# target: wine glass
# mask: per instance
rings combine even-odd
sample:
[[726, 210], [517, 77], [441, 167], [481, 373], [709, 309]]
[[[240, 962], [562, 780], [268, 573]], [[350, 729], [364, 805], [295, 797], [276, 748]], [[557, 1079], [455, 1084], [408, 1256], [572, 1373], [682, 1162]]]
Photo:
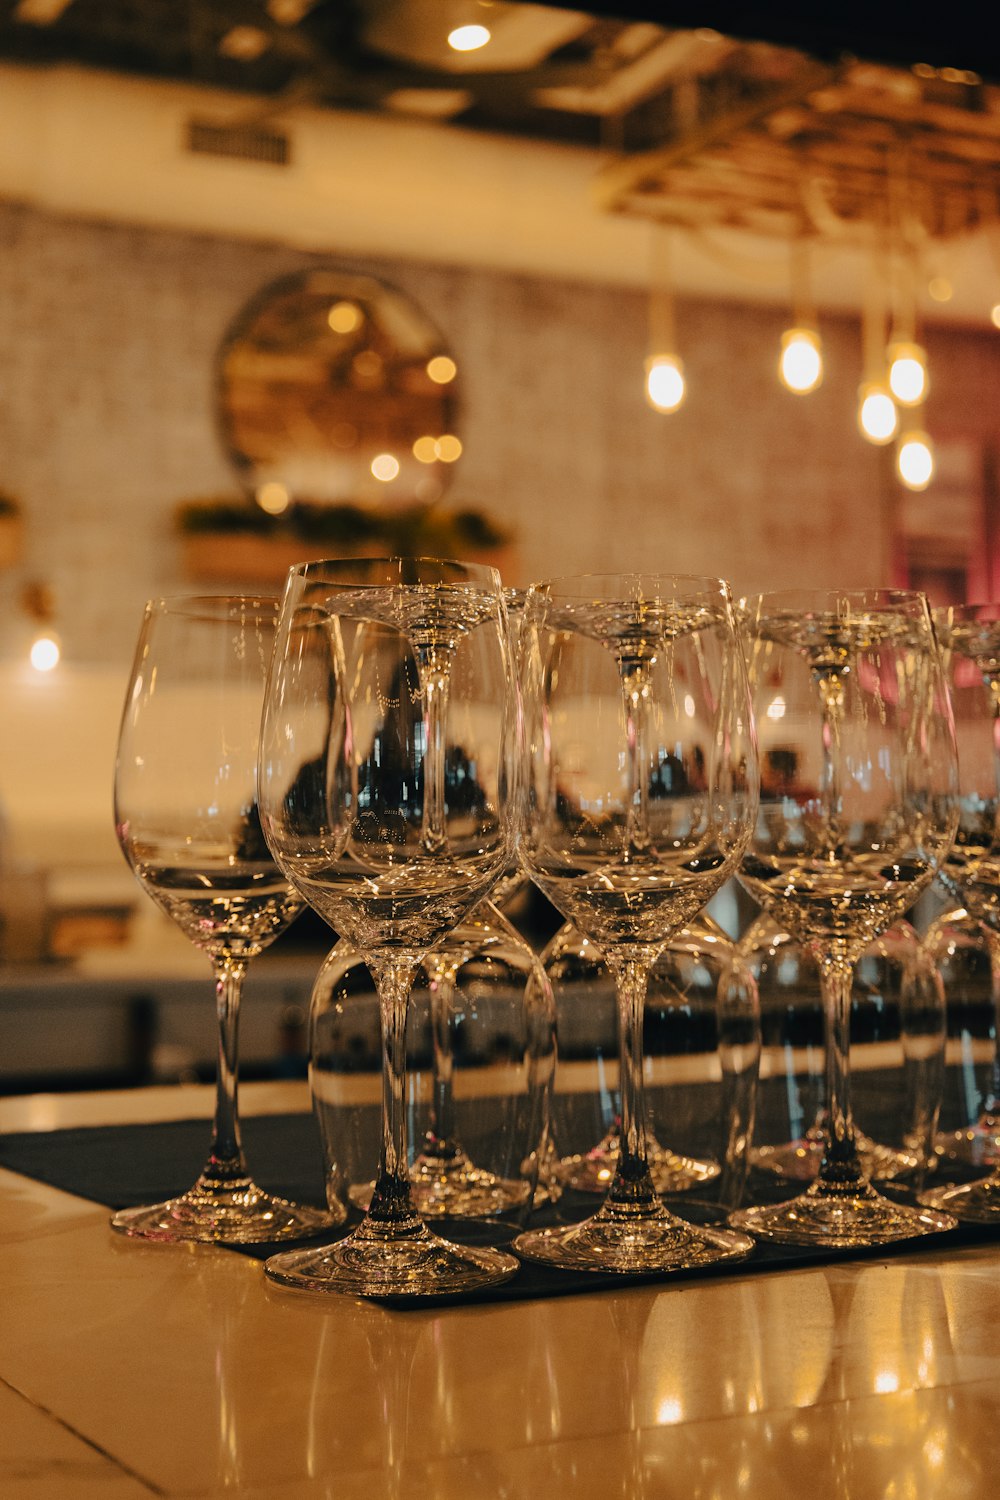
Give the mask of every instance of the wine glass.
[[247, 965], [286, 928], [304, 905], [274, 864], [261, 833], [256, 792], [259, 728], [265, 681], [277, 620], [277, 601], [236, 597], [184, 597], [151, 602], [146, 609], [129, 684], [118, 746], [115, 788], [116, 827], [121, 847], [144, 889], [210, 959], [215, 977], [219, 1033], [216, 1108], [209, 1160], [192, 1189], [161, 1204], [118, 1211], [111, 1221], [116, 1231], [149, 1239], [246, 1243], [299, 1237], [328, 1227], [345, 1216], [342, 1206], [323, 1212], [267, 1195], [249, 1177], [242, 1150], [237, 1105], [237, 1045], [239, 1006]]
[[[552, 990], [539, 959], [498, 912], [482, 901], [422, 962], [410, 994], [407, 1034], [409, 1170], [411, 1200], [425, 1219], [523, 1216], [536, 1196], [549, 1119], [549, 1102], [555, 1062], [555, 1020]], [[371, 1172], [377, 1145], [375, 1097], [379, 1078], [378, 1001], [363, 956], [342, 938], [326, 959], [314, 983], [310, 1005], [310, 1082], [331, 1191], [360, 1208], [368, 1207], [374, 1187]], [[434, 958], [446, 955], [446, 1010], [440, 1004], [441, 971]]]
[[[934, 1166], [934, 1134], [941, 1103], [944, 1071], [945, 1011], [944, 989], [932, 956], [909, 921], [898, 919], [866, 945], [854, 966], [852, 997], [852, 1073], [856, 1078], [861, 1060], [862, 1078], [855, 1120], [855, 1142], [865, 1175], [875, 1181], [898, 1180]], [[758, 983], [769, 1080], [762, 1093], [750, 1163], [755, 1171], [803, 1185], [816, 1176], [824, 1155], [828, 1124], [822, 1070], [823, 1012], [818, 965], [810, 947], [783, 929], [765, 911], [750, 925], [740, 945]], [[866, 1113], [874, 1135], [858, 1127]]]
[[881, 1196], [864, 1174], [857, 1146], [849, 1096], [849, 1035], [854, 964], [871, 940], [907, 910], [933, 877], [948, 850], [957, 824], [955, 731], [931, 617], [924, 596], [903, 591], [875, 590], [849, 593], [810, 591], [760, 595], [746, 603], [751, 682], [765, 768], [758, 822], [739, 877], [780, 926], [808, 944], [819, 966], [825, 1020], [827, 1139], [818, 1175], [805, 1192], [785, 1203], [742, 1209], [729, 1222], [774, 1240], [844, 1247], [881, 1243], [954, 1227], [954, 1220], [929, 1208], [910, 1208]]
[[[959, 827], [953, 847], [939, 872], [939, 881], [967, 913], [966, 924], [975, 923], [988, 951], [994, 1007], [1000, 1013], [1000, 758], [1000, 603], [961, 605], [935, 611], [935, 622], [947, 666], [958, 740], [960, 803]], [[993, 1170], [985, 1177], [959, 1185], [943, 1185], [920, 1195], [920, 1201], [970, 1220], [988, 1222], [1000, 1219], [1000, 1084], [1000, 1050], [995, 1050], [990, 1091], [981, 1103], [979, 1115], [969, 1128], [937, 1141], [949, 1157], [993, 1164]], [[942, 922], [958, 920], [954, 912]], [[997, 1031], [995, 1049], [1000, 1049], [1000, 1035]]]
[[[538, 961], [491, 902], [507, 900], [527, 878], [513, 861], [491, 890], [490, 897], [426, 954], [420, 966], [429, 994], [434, 1071], [430, 1116], [420, 1149], [411, 1154], [409, 1169], [411, 1197], [417, 1212], [426, 1217], [490, 1215], [510, 1208], [522, 1200], [526, 1185], [521, 1181], [504, 1182], [472, 1160], [456, 1131], [453, 1088], [457, 977], [479, 951], [496, 950], [499, 942], [508, 946], [508, 957], [527, 971]], [[327, 562], [324, 574], [331, 582], [364, 584], [370, 573], [370, 559], [346, 559]], [[437, 719], [447, 722], [451, 663], [446, 653], [440, 655], [434, 688]], [[514, 642], [523, 605], [524, 592], [504, 589], [509, 637]], [[348, 1190], [349, 1201], [362, 1209], [369, 1205], [373, 1183], [356, 1181]], [[433, 799], [426, 800], [422, 814], [426, 824], [442, 816]], [[428, 770], [429, 784], [439, 800], [441, 792], [440, 766]], [[334, 969], [346, 961], [348, 945], [340, 941]], [[444, 753], [443, 740], [432, 749], [437, 758]], [[548, 982], [539, 968], [538, 982], [544, 988]]]
[[[733, 1132], [732, 1146], [751, 1133], [758, 1054], [756, 986], [729, 938], [707, 913], [701, 913], [665, 944], [650, 971], [644, 1016], [647, 1161], [656, 1191], [663, 1196], [706, 1188], [713, 1194], [725, 1169], [732, 1180], [745, 1168], [736, 1150], [718, 1149], [724, 1142], [716, 1141], [712, 1152], [674, 1149], [656, 1139], [654, 1102], [659, 1085], [669, 1105], [671, 1089], [663, 1086], [683, 1025], [685, 1046], [718, 1066], [723, 1082], [721, 1105], [711, 1089], [722, 1125]], [[616, 1094], [605, 1082], [605, 1070], [622, 1075], [614, 980], [600, 949], [567, 922], [549, 943], [543, 957], [560, 1009], [560, 1034], [571, 1057], [585, 1051], [599, 1062], [600, 1087], [588, 1101], [598, 1108], [597, 1125], [611, 1119], [597, 1143], [555, 1159], [552, 1170], [555, 1180], [571, 1190], [604, 1193], [612, 1179], [620, 1142], [620, 1114]], [[569, 1123], [575, 1140], [583, 1131], [575, 1118]], [[604, 1021], [595, 1037], [597, 1019]]]
[[335, 562], [305, 564], [289, 572], [266, 702], [261, 743], [261, 803], [263, 830], [280, 868], [315, 910], [363, 954], [378, 988], [382, 1034], [383, 1122], [380, 1164], [367, 1214], [352, 1234], [330, 1246], [276, 1256], [266, 1263], [267, 1276], [285, 1285], [366, 1295], [452, 1293], [505, 1280], [518, 1268], [513, 1257], [495, 1250], [454, 1245], [431, 1232], [414, 1208], [406, 1163], [405, 1026], [410, 985], [429, 950], [478, 904], [510, 862], [512, 853], [511, 782], [516, 716], [502, 590], [495, 569], [434, 560], [386, 559], [353, 566], [349, 580]]
[[535, 882], [576, 929], [599, 945], [614, 975], [621, 1026], [620, 1143], [610, 1187], [598, 1212], [581, 1223], [522, 1233], [513, 1244], [519, 1255], [569, 1268], [635, 1273], [673, 1270], [745, 1256], [753, 1246], [748, 1235], [694, 1226], [672, 1214], [658, 1196], [649, 1169], [643, 1087], [642, 1022], [649, 970], [671, 935], [685, 927], [737, 867], [752, 826], [756, 802], [756, 759], [745, 668], [727, 587], [719, 580], [630, 574], [557, 579], [531, 588], [522, 623], [521, 668], [525, 730], [526, 784], [521, 813], [521, 859]]

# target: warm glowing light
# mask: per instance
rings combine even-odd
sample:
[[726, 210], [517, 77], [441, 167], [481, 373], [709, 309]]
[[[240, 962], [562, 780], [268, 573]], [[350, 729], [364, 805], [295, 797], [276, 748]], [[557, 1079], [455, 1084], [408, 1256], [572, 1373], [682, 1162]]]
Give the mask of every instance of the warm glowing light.
[[52, 671], [57, 665], [61, 656], [60, 645], [54, 636], [42, 634], [31, 645], [29, 655], [31, 665], [36, 671], [44, 673]]
[[931, 278], [928, 284], [928, 292], [931, 298], [940, 303], [945, 303], [951, 300], [953, 296], [953, 287], [951, 282], [946, 276], [936, 275]]
[[413, 455], [420, 463], [429, 464], [435, 462], [438, 456], [438, 448], [437, 441], [433, 436], [425, 435], [416, 439], [412, 446]]
[[238, 25], [233, 27], [223, 35], [218, 44], [219, 54], [240, 61], [254, 61], [269, 49], [270, 42], [266, 33], [259, 28], [248, 25]]
[[773, 721], [777, 721], [783, 718], [786, 712], [786, 702], [782, 696], [778, 695], [771, 702], [766, 711], [767, 717]]
[[328, 324], [332, 331], [343, 334], [347, 334], [356, 330], [361, 324], [363, 315], [360, 308], [355, 304], [346, 300], [341, 300], [331, 306], [327, 315]]
[[682, 362], [676, 355], [662, 354], [650, 357], [646, 363], [646, 396], [650, 405], [659, 412], [668, 414], [677, 410], [685, 400], [686, 386]]
[[457, 374], [457, 367], [453, 359], [446, 355], [437, 355], [429, 360], [426, 367], [427, 374], [434, 383], [442, 385], [450, 383]]
[[656, 1412], [657, 1423], [661, 1425], [676, 1425], [683, 1420], [683, 1407], [681, 1401], [672, 1397], [666, 1397], [659, 1402]]
[[917, 491], [925, 489], [931, 481], [934, 471], [934, 456], [931, 441], [927, 434], [922, 432], [910, 432], [901, 439], [897, 456], [897, 471], [902, 482], [907, 488]]
[[907, 406], [917, 405], [925, 398], [929, 385], [925, 351], [918, 345], [911, 342], [898, 342], [890, 345], [888, 352], [889, 364], [888, 380], [891, 393], [900, 404]]
[[481, 24], [471, 23], [454, 28], [449, 34], [447, 39], [449, 45], [453, 50], [464, 52], [477, 50], [488, 44], [491, 39], [491, 33], [487, 27]]
[[272, 515], [279, 515], [288, 509], [291, 502], [291, 496], [286, 486], [279, 481], [267, 481], [256, 490], [256, 500], [261, 509]]
[[859, 393], [858, 423], [861, 433], [868, 441], [880, 446], [890, 442], [896, 433], [898, 425], [898, 414], [894, 401], [885, 387], [877, 383], [869, 383], [861, 386]]
[[1000, 301], [992, 307], [990, 314], [991, 321], [996, 328], [1000, 329]]
[[388, 483], [396, 479], [400, 471], [400, 463], [392, 453], [381, 453], [372, 459], [370, 466], [371, 473], [379, 481]]
[[381, 382], [384, 371], [383, 361], [381, 357], [374, 349], [362, 349], [354, 358], [351, 363], [352, 372], [360, 383], [371, 385]]
[[811, 329], [799, 327], [787, 330], [782, 336], [779, 364], [779, 377], [787, 389], [797, 394], [807, 394], [816, 389], [821, 382], [823, 373], [820, 337]]
[[436, 441], [436, 456], [441, 462], [448, 463], [454, 462], [462, 455], [462, 445], [457, 435], [445, 434]]

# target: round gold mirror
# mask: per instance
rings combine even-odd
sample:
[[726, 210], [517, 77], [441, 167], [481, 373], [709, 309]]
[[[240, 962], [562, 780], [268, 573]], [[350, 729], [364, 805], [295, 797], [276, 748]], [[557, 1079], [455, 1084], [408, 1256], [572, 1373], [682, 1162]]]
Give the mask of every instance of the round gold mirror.
[[462, 446], [456, 434], [457, 368], [439, 331], [416, 305], [398, 290], [374, 278], [333, 268], [296, 273], [269, 285], [241, 312], [225, 336], [218, 358], [217, 409], [222, 435], [244, 483], [265, 511], [278, 515], [295, 502], [397, 506], [433, 502], [442, 494]]

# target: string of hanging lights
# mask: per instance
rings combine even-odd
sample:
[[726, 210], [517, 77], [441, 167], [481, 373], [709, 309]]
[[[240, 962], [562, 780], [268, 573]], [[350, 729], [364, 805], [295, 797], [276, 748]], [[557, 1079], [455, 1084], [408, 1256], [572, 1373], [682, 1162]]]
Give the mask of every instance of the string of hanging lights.
[[[861, 297], [861, 350], [857, 410], [858, 436], [877, 446], [894, 446], [896, 476], [907, 489], [925, 489], [933, 478], [935, 458], [926, 415], [931, 381], [917, 316], [922, 295], [946, 303], [954, 290], [943, 270], [948, 243], [968, 233], [992, 233], [1000, 271], [1000, 92], [969, 72], [923, 66], [901, 69], [847, 60], [829, 67], [787, 49], [728, 49], [682, 84], [661, 146], [613, 153], [598, 177], [594, 194], [605, 210], [654, 219], [661, 241], [671, 226], [703, 241], [710, 231], [735, 230], [782, 240], [789, 246], [792, 320], [782, 335], [777, 377], [788, 391], [803, 397], [818, 389], [823, 379], [823, 346], [809, 283], [812, 251], [833, 243], [864, 251], [870, 267]], [[650, 339], [645, 367], [646, 397], [657, 412], [676, 412], [686, 396], [685, 376], [674, 338], [672, 292], [666, 296], [662, 272], [650, 275]], [[1000, 329], [1000, 298], [983, 315]]]

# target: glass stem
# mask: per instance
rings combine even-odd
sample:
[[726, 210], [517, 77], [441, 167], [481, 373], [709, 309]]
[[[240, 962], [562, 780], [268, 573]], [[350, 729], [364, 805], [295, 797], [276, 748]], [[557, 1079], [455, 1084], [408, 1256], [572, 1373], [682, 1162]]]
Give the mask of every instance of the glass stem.
[[652, 1208], [658, 1202], [648, 1167], [643, 1069], [643, 1021], [649, 969], [653, 956], [644, 950], [639, 954], [610, 954], [606, 957], [615, 977], [619, 1020], [620, 1066], [620, 1139], [615, 1172], [606, 1204], [613, 1213], [617, 1209], [633, 1211]]
[[421, 663], [420, 675], [424, 704], [424, 720], [426, 739], [423, 761], [424, 783], [422, 818], [422, 844], [426, 852], [435, 853], [443, 849], [447, 841], [445, 784], [446, 778], [446, 741], [451, 662], [448, 656], [440, 660], [436, 657], [427, 664]]
[[840, 1188], [864, 1182], [857, 1150], [850, 1102], [849, 1063], [851, 1006], [854, 968], [851, 960], [838, 952], [826, 952], [820, 955], [820, 979], [826, 1030], [826, 1071], [828, 1128], [826, 1146], [819, 1174], [820, 1183], [828, 1187]]
[[367, 1221], [396, 1228], [420, 1224], [411, 1200], [408, 1166], [405, 1097], [406, 1065], [406, 1021], [409, 995], [420, 959], [409, 953], [400, 951], [387, 956], [369, 956], [368, 961], [378, 989], [382, 1038], [383, 1096], [382, 1144], [378, 1171]]
[[994, 1021], [994, 1046], [989, 1090], [981, 1105], [980, 1118], [990, 1128], [995, 1122], [1000, 1126], [1000, 935], [989, 926], [985, 926], [986, 940], [990, 963], [991, 993]]
[[452, 1158], [458, 1153], [454, 1141], [454, 1107], [453, 1086], [454, 1068], [452, 1022], [454, 975], [451, 965], [446, 959], [438, 962], [430, 958], [424, 962], [430, 981], [431, 1028], [434, 1066], [433, 1089], [430, 1120], [425, 1139], [425, 1151], [444, 1160]]
[[238, 1031], [239, 1013], [247, 962], [227, 957], [213, 960], [218, 1030], [218, 1055], [215, 1111], [210, 1159], [203, 1176], [222, 1184], [245, 1178], [247, 1174], [242, 1150], [238, 1110]]
[[627, 812], [626, 834], [630, 850], [643, 850], [649, 847], [649, 802], [647, 729], [649, 688], [645, 671], [640, 667], [626, 671], [623, 681], [625, 702], [629, 787], [630, 797]]

